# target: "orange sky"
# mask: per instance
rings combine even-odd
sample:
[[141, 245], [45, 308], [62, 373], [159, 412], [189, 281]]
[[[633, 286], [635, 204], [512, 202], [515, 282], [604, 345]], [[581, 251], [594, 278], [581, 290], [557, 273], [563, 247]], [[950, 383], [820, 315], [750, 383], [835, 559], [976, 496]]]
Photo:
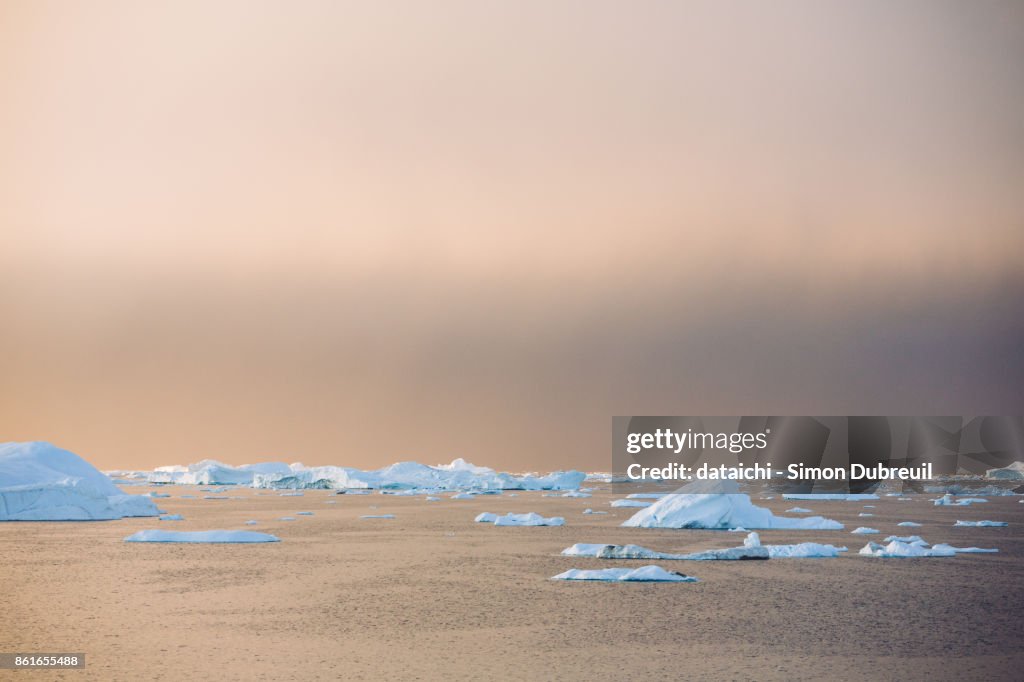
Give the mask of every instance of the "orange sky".
[[1020, 4], [999, 2], [396, 2], [55, 2], [7, 0], [0, 13], [0, 440], [51, 440], [106, 468], [141, 468], [213, 457], [236, 463], [269, 459], [375, 467], [404, 458], [434, 463], [458, 456], [502, 469], [607, 468], [612, 414], [849, 413], [1019, 413], [1024, 400], [1024, 271], [1024, 13]]

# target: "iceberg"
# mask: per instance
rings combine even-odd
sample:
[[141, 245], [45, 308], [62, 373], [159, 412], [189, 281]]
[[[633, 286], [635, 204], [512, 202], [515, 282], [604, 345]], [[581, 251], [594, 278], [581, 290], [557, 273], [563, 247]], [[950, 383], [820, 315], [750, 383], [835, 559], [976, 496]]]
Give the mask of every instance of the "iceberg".
[[490, 523], [496, 526], [560, 526], [564, 525], [564, 518], [560, 517], [554, 517], [546, 518], [533, 512], [522, 514], [509, 513], [503, 516], [486, 512], [478, 515], [474, 520], [478, 523]]
[[797, 518], [777, 517], [770, 510], [754, 505], [747, 494], [712, 494], [674, 494], [657, 501], [651, 506], [638, 512], [621, 525], [628, 527], [728, 529], [741, 527], [745, 529], [801, 529], [836, 530], [844, 528], [841, 523], [818, 516]]
[[0, 521], [74, 521], [119, 519], [125, 517], [159, 516], [159, 511], [152, 499], [146, 496], [125, 494], [104, 474], [76, 454], [44, 442], [0, 443]]
[[786, 513], [813, 513], [812, 510], [804, 508], [798, 507], [794, 507], [787, 510], [786, 509]]
[[270, 534], [248, 531], [211, 530], [207, 531], [175, 531], [143, 530], [124, 538], [125, 542], [187, 543], [256, 543], [279, 542], [279, 538]]
[[606, 511], [596, 511], [590, 508], [587, 508], [581, 513], [590, 515], [595, 514], [608, 514], [608, 512]]
[[920, 527], [923, 525], [920, 523], [909, 521], [904, 521], [906, 522], [901, 522], [896, 525], [902, 527]]
[[933, 500], [933, 504], [936, 506], [968, 506], [975, 503], [986, 503], [987, 500], [980, 498], [974, 498], [968, 497], [957, 499], [950, 493], [946, 493], [941, 497]]
[[380, 514], [378, 515], [363, 515], [359, 517], [362, 519], [394, 519], [396, 515], [390, 514]]
[[620, 582], [697, 582], [697, 578], [674, 572], [669, 572], [655, 565], [651, 565], [635, 569], [613, 568], [594, 570], [571, 569], [551, 578], [553, 580], [574, 580]]
[[954, 526], [961, 527], [1004, 527], [1008, 526], [1008, 522], [1000, 522], [987, 520], [971, 521], [957, 520]]
[[158, 520], [163, 521], [180, 521], [184, 520], [184, 516], [177, 514], [169, 514], [163, 515], [158, 517]]
[[1024, 462], [1017, 461], [1004, 468], [1000, 468], [990, 469], [986, 471], [986, 477], [991, 479], [1012, 480], [1020, 480], [1024, 479]]
[[492, 469], [473, 465], [458, 458], [448, 465], [429, 466], [416, 462], [401, 462], [376, 470], [365, 471], [349, 467], [325, 466], [278, 472], [258, 473], [253, 477], [252, 486], [258, 488], [299, 489], [359, 489], [441, 491], [557, 490], [565, 491], [578, 489], [586, 477], [585, 473], [577, 471], [562, 471], [540, 476], [530, 474], [518, 475], [497, 472]]
[[146, 476], [146, 480], [151, 483], [211, 485], [221, 484], [252, 485], [256, 475], [278, 475], [292, 472], [290, 466], [282, 462], [266, 462], [235, 467], [212, 459], [207, 459], [187, 466], [168, 466], [156, 468]]
[[851, 534], [876, 534], [880, 532], [879, 530], [873, 528], [865, 527], [859, 527], [852, 531], [851, 530]]

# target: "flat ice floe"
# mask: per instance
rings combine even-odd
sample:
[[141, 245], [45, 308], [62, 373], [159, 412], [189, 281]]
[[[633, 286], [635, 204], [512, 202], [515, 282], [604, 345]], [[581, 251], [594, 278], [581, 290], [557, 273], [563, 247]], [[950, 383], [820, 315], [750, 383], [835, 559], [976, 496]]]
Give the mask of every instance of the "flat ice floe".
[[1008, 526], [1008, 522], [1001, 522], [986, 520], [973, 521], [957, 520], [954, 526], [963, 527], [1004, 527]]
[[909, 521], [905, 521], [897, 524], [897, 526], [902, 527], [920, 527], [923, 525], [920, 523]]
[[646, 508], [651, 506], [655, 503], [634, 499], [618, 499], [611, 502], [610, 506], [618, 508]]
[[851, 534], [876, 534], [880, 532], [879, 530], [873, 528], [865, 527], [859, 527], [852, 531], [851, 530]]
[[980, 498], [973, 498], [969, 497], [959, 498], [955, 498], [953, 494], [948, 493], [932, 501], [935, 506], [968, 506], [977, 503], [986, 503], [987, 500]]
[[562, 555], [614, 559], [681, 560], [705, 561], [712, 560], [745, 560], [799, 558], [834, 558], [841, 552], [846, 552], [848, 548], [808, 542], [791, 545], [761, 545], [758, 533], [750, 532], [741, 547], [716, 549], [684, 554], [664, 553], [633, 545], [592, 544], [578, 543], [562, 551]]
[[615, 568], [593, 570], [571, 569], [551, 578], [553, 580], [605, 581], [606, 582], [697, 582], [697, 578], [679, 573], [667, 571], [656, 565], [651, 565], [635, 569]]
[[125, 517], [157, 516], [160, 512], [149, 496], [124, 494], [108, 477], [76, 454], [44, 442], [0, 443], [0, 521], [70, 521], [119, 519]]
[[905, 558], [928, 557], [948, 557], [955, 556], [956, 552], [950, 546], [938, 545], [929, 548], [926, 543], [907, 543], [897, 540], [893, 540], [886, 545], [870, 542], [859, 551], [859, 555], [881, 558]]
[[587, 508], [581, 513], [590, 515], [591, 514], [608, 514], [608, 512], [606, 511], [596, 511], [590, 508]]
[[521, 514], [509, 513], [503, 516], [492, 513], [485, 512], [478, 515], [474, 520], [479, 523], [490, 523], [496, 526], [560, 526], [564, 525], [564, 517], [552, 517], [546, 518], [533, 512]]
[[770, 510], [754, 505], [748, 494], [674, 494], [659, 500], [649, 507], [638, 512], [621, 525], [627, 527], [729, 529], [735, 528], [752, 529], [802, 529], [835, 530], [844, 528], [841, 523], [818, 516], [811, 517], [793, 518], [775, 516]]
[[390, 514], [379, 514], [377, 515], [363, 515], [359, 517], [362, 519], [394, 519], [396, 515]]
[[184, 516], [177, 514], [166, 514], [168, 515], [163, 515], [159, 517], [159, 521], [179, 521], [184, 520]]
[[794, 507], [787, 510], [786, 509], [786, 513], [813, 513], [812, 510], [800, 507]]
[[248, 531], [211, 530], [207, 531], [177, 531], [143, 530], [124, 538], [125, 542], [185, 543], [255, 543], [278, 542], [279, 538], [270, 534]]
[[862, 493], [858, 494], [846, 493], [787, 493], [782, 495], [784, 500], [798, 500], [813, 501], [817, 500], [826, 501], [843, 501], [872, 500], [879, 499], [878, 495], [873, 493]]

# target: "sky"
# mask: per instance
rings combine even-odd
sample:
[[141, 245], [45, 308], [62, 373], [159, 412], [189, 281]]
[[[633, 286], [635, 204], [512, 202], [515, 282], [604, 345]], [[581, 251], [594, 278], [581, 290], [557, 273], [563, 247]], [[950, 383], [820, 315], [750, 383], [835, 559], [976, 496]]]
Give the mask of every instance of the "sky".
[[375, 467], [398, 461], [446, 462], [456, 457], [505, 470], [609, 469], [612, 415], [818, 414], [1021, 414], [1024, 385], [1024, 4], [988, 1], [828, 2], [483, 1], [377, 2], [5, 0], [0, 15], [0, 440], [46, 440], [79, 453], [100, 468], [141, 469], [213, 458], [235, 464], [268, 460]]

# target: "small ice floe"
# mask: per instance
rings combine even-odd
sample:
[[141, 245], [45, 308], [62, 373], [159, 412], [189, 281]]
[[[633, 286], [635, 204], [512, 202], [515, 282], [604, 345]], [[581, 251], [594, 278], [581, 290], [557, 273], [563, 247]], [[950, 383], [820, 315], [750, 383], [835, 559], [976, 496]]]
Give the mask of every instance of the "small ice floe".
[[579, 491], [570, 491], [561, 495], [561, 497], [570, 498], [587, 498], [591, 497], [591, 494], [585, 492]]
[[143, 495], [152, 498], [169, 498], [171, 494], [164, 493], [154, 492], [150, 492]]
[[378, 515], [363, 515], [359, 517], [362, 519], [394, 519], [396, 515], [390, 514], [380, 514]]
[[425, 501], [430, 502], [434, 502], [439, 501], [442, 499], [440, 497], [432, 496], [427, 496], [426, 498], [425, 496]]
[[668, 495], [670, 493], [635, 493], [627, 495], [626, 499], [653, 499], [655, 500], [660, 499]]
[[955, 556], [956, 552], [949, 546], [938, 545], [929, 548], [926, 543], [907, 543], [893, 540], [886, 545], [870, 542], [859, 551], [859, 555], [881, 558], [905, 558], [928, 557], [948, 557]]
[[910, 544], [928, 544], [921, 537], [916, 535], [910, 536], [898, 536], [890, 535], [885, 540], [886, 543], [894, 541]]
[[297, 514], [296, 515], [306, 516], [310, 516], [314, 515], [314, 513], [310, 511], [299, 511], [295, 513]]
[[249, 520], [245, 522], [245, 525], [257, 525], [258, 522], [255, 520]]
[[653, 502], [648, 502], [632, 499], [618, 499], [611, 502], [610, 506], [619, 508], [624, 507], [646, 508], [652, 506]]
[[179, 495], [181, 499], [194, 499], [197, 497], [194, 495], [188, 494]]
[[862, 512], [857, 515], [860, 517], [873, 517], [874, 515], [873, 513], [863, 512]]
[[284, 493], [280, 493], [279, 496], [286, 497], [297, 497], [304, 496], [304, 493], [300, 492], [288, 492]]
[[749, 495], [740, 493], [687, 493], [670, 495], [657, 501], [651, 506], [637, 512], [621, 525], [628, 527], [728, 529], [732, 528], [767, 529], [799, 529], [836, 530], [844, 528], [841, 523], [817, 516], [795, 518], [776, 516], [768, 509], [754, 505]]
[[867, 509], [871, 509], [875, 508], [875, 505], [864, 505], [864, 508]]
[[971, 498], [969, 497], [956, 499], [952, 494], [948, 493], [932, 501], [935, 506], [968, 506], [977, 503], [986, 503], [987, 500], [980, 498]]
[[475, 496], [470, 493], [465, 492], [461, 492], [450, 496], [450, 499], [459, 500], [474, 499]]
[[998, 553], [999, 550], [994, 548], [989, 548], [967, 547], [965, 548], [953, 547], [947, 544], [940, 544], [933, 546], [936, 548], [949, 548], [958, 553]]
[[293, 517], [289, 516], [284, 516], [286, 517], [280, 517], [279, 520], [282, 521], [293, 521], [297, 520]]
[[879, 499], [878, 495], [873, 493], [863, 493], [859, 494], [845, 493], [787, 493], [782, 495], [784, 500], [798, 500], [813, 501], [817, 500], [840, 501], [873, 500]]
[[957, 520], [954, 526], [963, 527], [1004, 527], [1008, 526], [1008, 522], [1001, 522], [986, 520], [973, 521]]
[[571, 569], [551, 578], [553, 580], [607, 581], [605, 582], [697, 582], [697, 578], [679, 573], [667, 571], [656, 565], [649, 565], [637, 569], [613, 568], [594, 570]]
[[686, 554], [663, 553], [636, 545], [606, 545], [578, 543], [562, 551], [563, 556], [582, 556], [606, 559], [680, 560], [706, 561], [711, 560], [766, 560], [770, 557], [768, 550], [760, 546], [746, 546], [724, 549], [715, 549]]
[[800, 507], [794, 507], [787, 510], [786, 509], [786, 513], [812, 513], [812, 510]]
[[879, 530], [873, 528], [865, 527], [859, 527], [854, 530], [850, 532], [853, 534], [875, 534], [879, 533]]
[[325, 504], [337, 504], [337, 501], [335, 500], [327, 500], [326, 499]]
[[608, 514], [608, 512], [606, 511], [596, 511], [590, 508], [587, 508], [581, 513], [586, 514]]
[[279, 538], [270, 534], [248, 531], [211, 530], [207, 531], [175, 531], [143, 530], [124, 538], [125, 542], [187, 543], [255, 543], [278, 542]]
[[564, 517], [554, 517], [546, 518], [533, 512], [521, 514], [509, 513], [503, 516], [492, 513], [485, 512], [478, 515], [474, 520], [479, 523], [490, 523], [496, 526], [560, 526], [564, 525]]
[[906, 522], [901, 522], [896, 525], [902, 527], [920, 527], [923, 525], [920, 523], [909, 521], [904, 521]]
[[167, 514], [159, 517], [159, 521], [180, 521], [184, 520], [184, 517], [178, 514]]
[[230, 499], [226, 496], [222, 496], [208, 495], [209, 496], [204, 496], [203, 499], [210, 500], [225, 500]]

